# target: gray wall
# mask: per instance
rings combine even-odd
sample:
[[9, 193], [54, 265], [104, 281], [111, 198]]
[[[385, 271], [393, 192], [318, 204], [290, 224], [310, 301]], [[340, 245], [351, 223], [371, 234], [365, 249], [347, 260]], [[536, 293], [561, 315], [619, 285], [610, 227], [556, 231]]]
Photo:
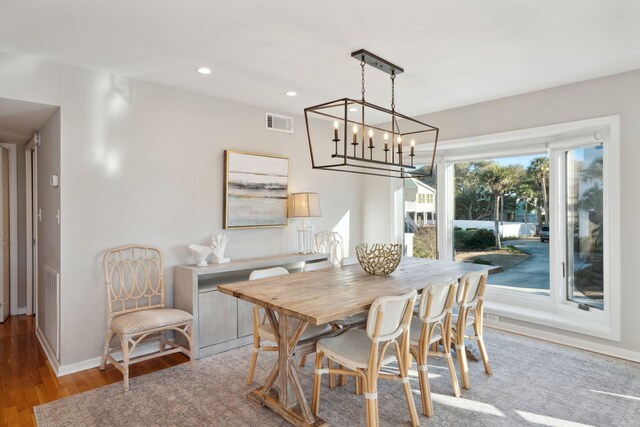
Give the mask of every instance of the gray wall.
[[[37, 165], [38, 207], [42, 213], [42, 219], [38, 223], [38, 295], [44, 295], [44, 284], [45, 264], [56, 271], [60, 272], [60, 227], [55, 216], [60, 206], [60, 187], [56, 188], [50, 186], [49, 177], [53, 174], [60, 175], [60, 112], [58, 109], [39, 130], [41, 141], [38, 151]], [[44, 331], [46, 311], [44, 298], [39, 298], [38, 305], [38, 324], [41, 330]]]
[[[106, 298], [101, 257], [107, 249], [124, 244], [143, 243], [159, 246], [165, 253], [167, 301], [172, 304], [173, 276], [172, 265], [194, 263], [186, 246], [191, 243], [207, 243], [212, 235], [223, 232], [229, 235], [228, 256], [233, 259], [290, 252], [295, 249], [297, 221], [284, 228], [222, 231], [223, 191], [223, 153], [226, 149], [283, 155], [290, 157], [290, 191], [316, 191], [320, 192], [323, 216], [311, 220], [317, 231], [336, 228], [349, 239], [351, 249], [361, 241], [362, 195], [362, 178], [358, 175], [311, 170], [303, 117], [296, 114], [294, 135], [264, 130], [265, 109], [133, 80], [122, 80], [110, 75], [0, 52], [0, 96], [9, 98], [60, 106], [61, 223], [61, 365], [90, 366], [100, 354], [106, 326]], [[52, 251], [44, 254], [43, 262], [58, 263]], [[53, 166], [41, 177], [46, 180], [56, 170]], [[52, 211], [43, 211], [43, 222], [51, 219]], [[331, 135], [331, 123], [326, 123], [327, 135]]]
[[[440, 141], [503, 132], [605, 116], [619, 114], [621, 126], [621, 228], [624, 232], [621, 263], [622, 283], [622, 339], [620, 343], [553, 330], [555, 332], [640, 353], [640, 335], [637, 331], [637, 326], [640, 322], [640, 312], [637, 308], [637, 303], [640, 299], [640, 288], [637, 284], [635, 263], [640, 255], [638, 244], [640, 240], [640, 223], [637, 219], [637, 213], [640, 209], [636, 187], [640, 179], [640, 169], [637, 164], [640, 157], [640, 70], [526, 94], [439, 112], [421, 116], [417, 118], [440, 128]], [[364, 238], [369, 239], [372, 222], [389, 220], [390, 215], [388, 198], [382, 198], [364, 207], [369, 212], [377, 212], [379, 216], [365, 217]], [[377, 181], [369, 181], [366, 186], [372, 192], [376, 187]], [[527, 324], [528, 327], [550, 330], [543, 327]]]

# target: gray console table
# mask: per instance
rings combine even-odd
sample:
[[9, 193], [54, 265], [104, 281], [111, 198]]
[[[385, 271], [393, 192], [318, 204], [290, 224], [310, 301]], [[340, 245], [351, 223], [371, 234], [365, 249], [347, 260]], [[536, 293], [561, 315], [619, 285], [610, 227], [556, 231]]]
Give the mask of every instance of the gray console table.
[[[199, 267], [192, 265], [174, 266], [174, 282], [173, 287], [175, 308], [182, 309], [194, 315], [194, 337], [195, 357], [200, 358], [252, 343], [253, 321], [253, 311], [252, 304], [224, 294], [217, 290], [218, 285], [247, 280], [252, 270], [281, 266], [292, 272], [301, 270], [305, 262], [316, 262], [328, 259], [326, 254], [288, 254], [266, 257], [236, 260], [221, 264], [211, 264], [205, 267]], [[176, 336], [176, 340], [183, 344], [181, 336]]]

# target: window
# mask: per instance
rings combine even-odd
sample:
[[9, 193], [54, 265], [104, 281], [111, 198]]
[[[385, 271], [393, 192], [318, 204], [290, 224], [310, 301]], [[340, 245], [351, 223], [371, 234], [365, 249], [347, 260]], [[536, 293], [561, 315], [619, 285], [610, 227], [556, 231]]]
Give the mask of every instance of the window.
[[[542, 185], [549, 189], [528, 202], [520, 192], [498, 189], [490, 201], [494, 204], [484, 210], [495, 223], [497, 217], [499, 227], [509, 223], [535, 223], [536, 246], [547, 248], [548, 261], [518, 277], [512, 274], [514, 268], [489, 276], [485, 308], [489, 312], [508, 318], [613, 340], [620, 340], [620, 249], [619, 136], [619, 120], [617, 116], [600, 118], [446, 142], [438, 147], [437, 213], [436, 220], [438, 226], [437, 243], [439, 258], [449, 260], [460, 254], [460, 239], [468, 238], [469, 230], [481, 226], [461, 225], [460, 220], [475, 221], [482, 215], [481, 208], [470, 214], [462, 211], [471, 209], [471, 203], [462, 203], [461, 185], [470, 186], [475, 172], [486, 166], [486, 162], [505, 167], [520, 163], [525, 171], [535, 159], [546, 159], [548, 166]], [[531, 292], [532, 276], [541, 274], [548, 278], [544, 288], [536, 285]], [[480, 255], [479, 263], [495, 262]]]
[[403, 180], [402, 184], [403, 196], [402, 216], [404, 223], [404, 231], [403, 235], [404, 247], [404, 255], [410, 256], [435, 259], [437, 256], [437, 231], [435, 217], [435, 205], [433, 202], [433, 192], [435, 192], [436, 182], [436, 174], [431, 177], [427, 177], [419, 179], [412, 178]]
[[488, 286], [515, 290], [549, 297], [550, 277], [549, 238], [544, 232], [548, 218], [548, 209], [549, 156], [544, 152], [536, 155], [495, 158], [454, 163], [454, 191], [455, 203], [453, 240], [456, 261], [500, 267], [501, 272], [489, 276]]

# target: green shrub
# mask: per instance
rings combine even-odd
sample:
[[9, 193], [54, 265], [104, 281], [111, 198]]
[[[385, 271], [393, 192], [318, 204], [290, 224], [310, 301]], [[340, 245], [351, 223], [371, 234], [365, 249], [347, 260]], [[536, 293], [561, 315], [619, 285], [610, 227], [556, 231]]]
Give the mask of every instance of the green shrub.
[[435, 259], [437, 254], [436, 251], [437, 246], [436, 237], [436, 227], [432, 225], [417, 227], [415, 231], [413, 243], [413, 257], [430, 258]]
[[456, 250], [483, 250], [490, 247], [495, 247], [495, 235], [492, 230], [480, 229], [474, 230], [454, 230], [454, 246]]

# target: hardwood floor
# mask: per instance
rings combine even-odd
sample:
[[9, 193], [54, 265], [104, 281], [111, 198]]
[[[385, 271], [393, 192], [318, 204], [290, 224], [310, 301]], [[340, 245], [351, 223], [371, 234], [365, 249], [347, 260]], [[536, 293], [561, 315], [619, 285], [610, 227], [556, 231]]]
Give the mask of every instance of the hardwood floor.
[[[0, 427], [9, 426], [28, 426], [35, 425], [35, 418], [33, 414], [33, 407], [48, 402], [123, 380], [121, 373], [110, 364], [104, 372], [96, 368], [57, 378], [51, 368], [35, 334], [35, 316], [11, 316], [0, 327]], [[132, 377], [167, 368], [188, 361], [188, 358], [181, 354], [173, 354], [161, 358], [145, 361], [131, 366], [130, 373]]]

